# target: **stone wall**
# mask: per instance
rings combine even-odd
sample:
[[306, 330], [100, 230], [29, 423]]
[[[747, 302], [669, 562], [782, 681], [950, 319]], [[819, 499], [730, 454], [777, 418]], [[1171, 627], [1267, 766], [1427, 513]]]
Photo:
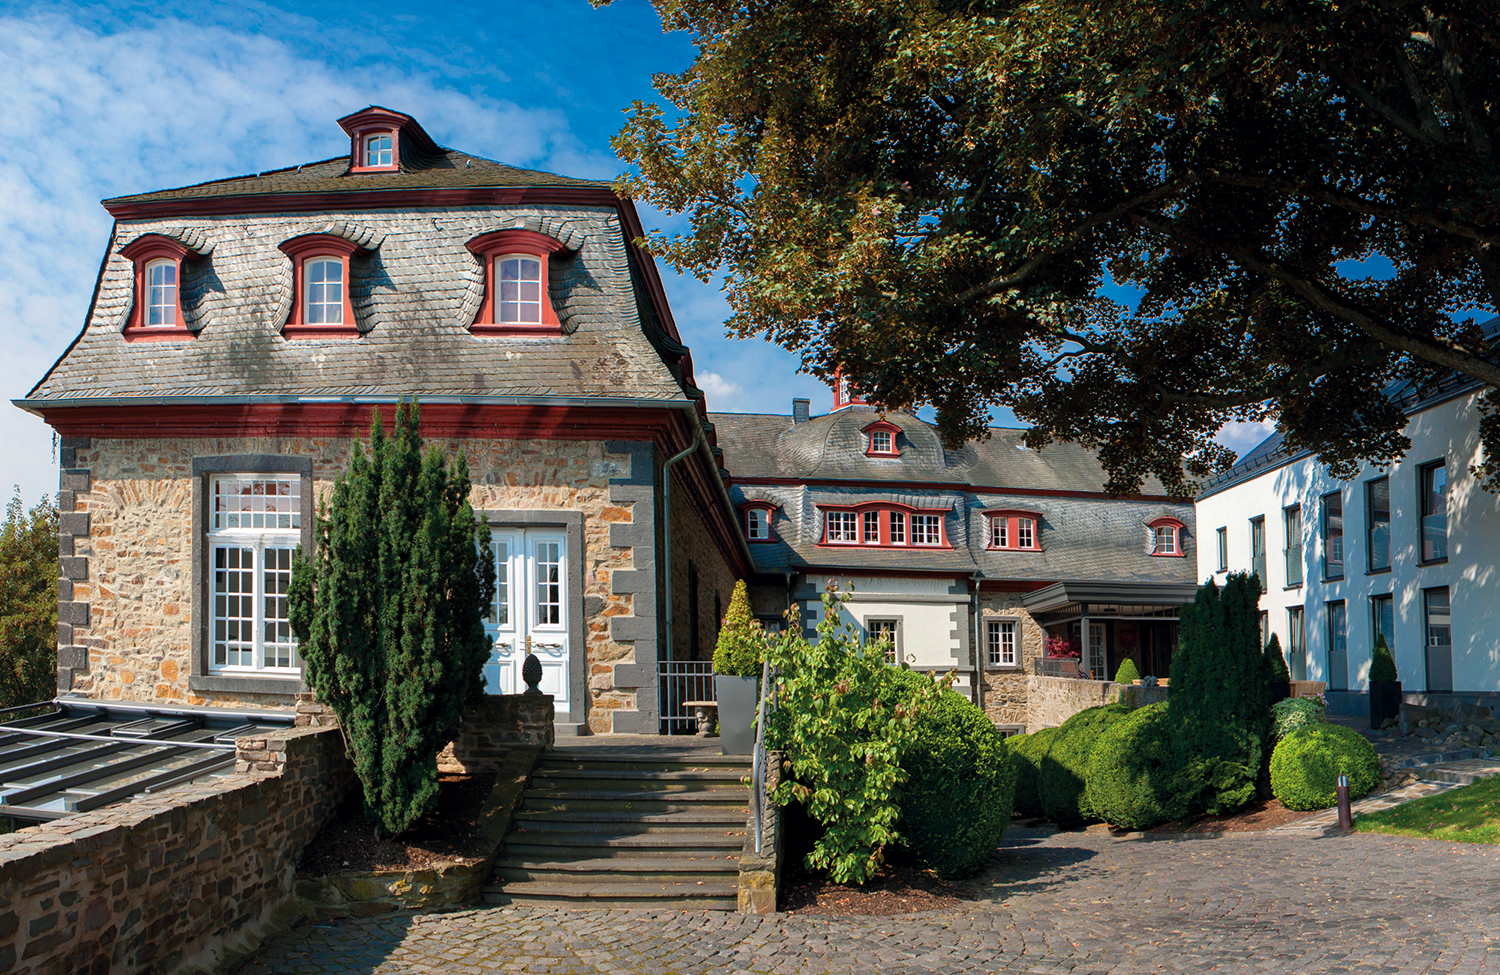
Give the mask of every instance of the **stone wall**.
[[1029, 674], [1026, 678], [1027, 705], [1025, 723], [1027, 732], [1034, 732], [1042, 728], [1058, 726], [1079, 711], [1124, 699], [1136, 707], [1168, 700], [1169, 688], [1161, 686], [1122, 685], [1111, 681], [1099, 681], [1043, 676]]
[[[671, 591], [674, 610], [672, 660], [711, 660], [716, 643], [722, 615], [726, 611], [737, 578], [727, 559], [708, 531], [701, 516], [677, 481], [674, 466], [671, 487]], [[696, 567], [698, 607], [697, 653], [693, 654], [690, 596], [690, 573]]]
[[[194, 685], [191, 655], [193, 588], [202, 582], [193, 576], [193, 457], [248, 455], [310, 458], [315, 493], [324, 498], [348, 463], [351, 441], [343, 438], [112, 439], [70, 440], [63, 445], [59, 689], [97, 699], [246, 707], [288, 707], [299, 682], [288, 681], [288, 695], [210, 690]], [[635, 689], [613, 683], [614, 664], [633, 660], [634, 642], [619, 639], [611, 622], [634, 615], [634, 595], [613, 584], [613, 575], [635, 569], [634, 548], [616, 542], [643, 502], [612, 501], [611, 486], [631, 476], [633, 458], [610, 453], [602, 443], [586, 441], [473, 440], [429, 442], [466, 454], [474, 484], [471, 500], [476, 509], [560, 509], [583, 512], [584, 658], [573, 662], [587, 674], [588, 720], [595, 730], [610, 731], [610, 711], [635, 707]], [[707, 553], [700, 555], [710, 610], [719, 568]], [[700, 543], [687, 518], [687, 544]]]
[[1019, 621], [1020, 638], [1018, 667], [1014, 669], [985, 669], [984, 711], [997, 725], [1025, 725], [1028, 721], [1028, 674], [1033, 668], [1032, 662], [1044, 655], [1045, 632], [1022, 606], [1022, 593], [982, 593], [980, 597], [979, 660], [987, 656], [985, 619], [1010, 619]]
[[0, 970], [16, 973], [87, 972], [120, 974], [169, 971], [184, 965], [210, 970], [252, 947], [268, 927], [285, 922], [297, 859], [354, 781], [337, 728], [292, 728], [241, 741], [236, 773], [138, 798], [118, 805], [0, 836]]
[[555, 744], [555, 710], [553, 697], [547, 694], [524, 694], [488, 696], [466, 714], [464, 726], [458, 737], [438, 755], [438, 764], [440, 771], [472, 774], [497, 772], [505, 762], [507, 756], [518, 748], [538, 748]]

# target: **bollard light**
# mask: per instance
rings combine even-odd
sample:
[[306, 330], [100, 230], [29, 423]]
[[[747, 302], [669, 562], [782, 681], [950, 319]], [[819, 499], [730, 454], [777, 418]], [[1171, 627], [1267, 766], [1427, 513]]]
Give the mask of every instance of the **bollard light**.
[[1346, 774], [1340, 774], [1337, 779], [1336, 793], [1337, 791], [1338, 824], [1341, 829], [1352, 829], [1353, 825], [1349, 794], [1348, 780]]

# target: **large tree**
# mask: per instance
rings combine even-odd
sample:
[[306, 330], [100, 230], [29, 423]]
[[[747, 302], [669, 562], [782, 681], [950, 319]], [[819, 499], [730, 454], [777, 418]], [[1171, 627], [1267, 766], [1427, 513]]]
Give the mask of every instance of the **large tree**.
[[6, 507], [4, 523], [0, 525], [0, 708], [51, 700], [56, 691], [57, 666], [58, 538], [58, 510], [53, 498], [45, 499], [27, 511], [18, 489]]
[[[615, 147], [638, 171], [621, 188], [691, 222], [685, 235], [652, 237], [651, 246], [679, 270], [726, 279], [734, 333], [763, 335], [799, 353], [818, 376], [837, 369], [893, 409], [934, 403], [947, 440], [982, 436], [987, 409], [1001, 403], [1034, 424], [1033, 445], [1064, 438], [1097, 448], [1119, 492], [1153, 472], [1177, 493], [1234, 458], [1211, 439], [1224, 422], [1277, 417], [1290, 445], [1311, 447], [1344, 476], [1360, 458], [1382, 461], [1405, 450], [1402, 413], [1382, 389], [1398, 380], [1430, 381], [1448, 369], [1500, 387], [1500, 368], [1474, 322], [1500, 308], [1500, 0], [1176, 0], [760, 0], [654, 0], [667, 28], [691, 30], [699, 54], [685, 72], [656, 78], [668, 108], [637, 103]], [[1143, 293], [1133, 308], [1100, 297], [1110, 280]], [[1483, 427], [1490, 458], [1500, 455], [1500, 417], [1491, 411]]]

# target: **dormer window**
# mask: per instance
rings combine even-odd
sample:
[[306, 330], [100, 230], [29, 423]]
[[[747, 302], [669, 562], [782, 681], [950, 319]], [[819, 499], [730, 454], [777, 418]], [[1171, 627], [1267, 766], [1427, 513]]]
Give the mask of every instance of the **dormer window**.
[[909, 508], [888, 503], [868, 503], [845, 509], [835, 508], [822, 508], [824, 531], [819, 544], [844, 546], [853, 545], [875, 547], [950, 547], [945, 535], [943, 513]]
[[484, 268], [485, 292], [476, 320], [471, 326], [471, 333], [485, 335], [556, 335], [561, 333], [561, 325], [549, 296], [548, 257], [564, 249], [562, 242], [543, 234], [525, 230], [506, 230], [483, 235], [468, 242], [467, 246]]
[[1147, 524], [1151, 533], [1150, 555], [1162, 557], [1183, 557], [1185, 554], [1182, 547], [1182, 531], [1184, 523], [1174, 518], [1162, 517]]
[[393, 137], [390, 132], [378, 133], [364, 137], [364, 158], [363, 167], [368, 169], [381, 168], [394, 168], [393, 145]]
[[896, 438], [902, 429], [886, 420], [878, 420], [863, 428], [862, 432], [867, 436], [866, 456], [877, 457], [895, 457], [899, 455]]
[[357, 338], [359, 334], [352, 308], [349, 291], [350, 274], [349, 259], [364, 252], [357, 244], [345, 238], [324, 234], [310, 234], [282, 243], [279, 248], [293, 261], [293, 295], [292, 310], [282, 332], [285, 338]]
[[411, 116], [377, 106], [371, 106], [337, 120], [350, 138], [349, 173], [353, 175], [372, 173], [393, 173], [399, 171], [403, 155], [421, 157], [439, 152], [439, 148]]
[[985, 512], [989, 525], [989, 550], [1028, 551], [1041, 551], [1039, 531], [1040, 515], [1035, 512], [1015, 510]]
[[134, 298], [123, 336], [128, 341], [191, 340], [195, 336], [186, 326], [181, 300], [182, 266], [184, 261], [194, 259], [199, 255], [177, 240], [159, 234], [146, 234], [124, 247], [120, 253], [134, 264]]
[[764, 542], [772, 540], [771, 531], [771, 515], [774, 505], [768, 502], [757, 502], [752, 505], [743, 507], [744, 521], [747, 540], [754, 542]]

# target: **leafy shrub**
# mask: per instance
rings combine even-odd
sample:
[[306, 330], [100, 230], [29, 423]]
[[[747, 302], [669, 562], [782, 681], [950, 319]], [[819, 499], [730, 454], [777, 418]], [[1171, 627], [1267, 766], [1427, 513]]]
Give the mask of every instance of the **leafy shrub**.
[[25, 510], [18, 488], [5, 509], [5, 520], [0, 526], [0, 709], [51, 700], [57, 692], [58, 538], [59, 512], [54, 499], [45, 498], [29, 510]]
[[864, 883], [880, 869], [886, 847], [899, 840], [897, 793], [907, 777], [899, 762], [917, 739], [919, 718], [936, 704], [945, 683], [928, 681], [925, 686], [900, 688], [877, 645], [863, 646], [850, 627], [842, 623], [839, 596], [826, 592], [816, 644], [806, 640], [794, 616], [787, 630], [767, 647], [767, 659], [779, 672], [776, 691], [779, 708], [767, 720], [768, 745], [785, 751], [792, 773], [776, 788], [772, 799], [782, 806], [798, 800], [825, 829], [804, 861], [810, 868], [826, 870], [836, 883]]
[[1291, 677], [1279, 639], [1276, 633], [1272, 635], [1265, 648], [1265, 654], [1270, 670], [1269, 680], [1273, 683], [1285, 683], [1290, 681]]
[[1039, 789], [1039, 775], [1040, 763], [1060, 729], [1056, 727], [1049, 727], [1030, 734], [1013, 736], [1004, 740], [1017, 774], [1014, 795], [1014, 811], [1024, 816], [1034, 818], [1041, 817], [1043, 812]]
[[1121, 684], [1130, 684], [1134, 681], [1140, 679], [1140, 674], [1132, 658], [1126, 657], [1118, 669], [1114, 679], [1115, 682]]
[[[923, 712], [917, 722], [917, 736], [901, 761], [908, 779], [899, 791], [900, 827], [903, 842], [942, 878], [959, 878], [978, 873], [998, 844], [1011, 818], [1015, 785], [1015, 769], [1004, 738], [979, 708], [955, 691], [943, 690], [934, 706]], [[923, 684], [933, 685], [931, 678], [905, 670], [892, 671], [903, 695]]]
[[759, 622], [751, 616], [745, 580], [740, 580], [735, 583], [728, 609], [720, 630], [713, 658], [713, 667], [716, 674], [731, 676], [760, 676], [762, 659], [766, 644], [766, 636]]
[[1326, 720], [1324, 704], [1317, 698], [1290, 698], [1278, 702], [1272, 706], [1272, 731], [1271, 736], [1273, 744], [1295, 731], [1312, 724], [1321, 723]]
[[1090, 755], [1100, 735], [1132, 710], [1127, 704], [1116, 703], [1080, 711], [1064, 722], [1039, 766], [1039, 790], [1043, 814], [1060, 826], [1074, 826], [1095, 819], [1085, 800], [1086, 774]]
[[1186, 804], [1178, 793], [1177, 770], [1172, 745], [1171, 723], [1166, 702], [1136, 709], [1104, 730], [1093, 749], [1086, 774], [1086, 804], [1095, 816], [1116, 827], [1139, 830], [1181, 817], [1186, 811]]
[[1372, 655], [1372, 660], [1368, 678], [1372, 682], [1393, 682], [1399, 680], [1397, 669], [1391, 652], [1386, 642], [1384, 634], [1379, 634]]
[[1311, 810], [1327, 808], [1337, 803], [1336, 787], [1338, 774], [1347, 775], [1351, 801], [1363, 797], [1378, 783], [1380, 770], [1379, 758], [1372, 745], [1356, 731], [1339, 725], [1323, 723], [1307, 725], [1283, 738], [1274, 750], [1270, 764], [1270, 776], [1273, 793], [1288, 809]]

